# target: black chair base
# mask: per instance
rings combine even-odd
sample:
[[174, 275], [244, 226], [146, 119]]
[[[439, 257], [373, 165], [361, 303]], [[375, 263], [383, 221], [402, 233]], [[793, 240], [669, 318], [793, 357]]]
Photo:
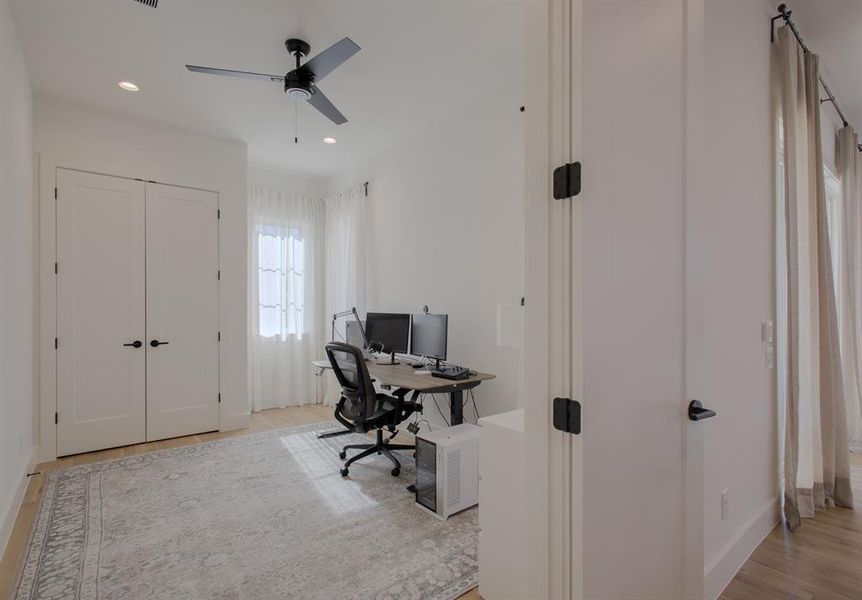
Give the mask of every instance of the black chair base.
[[323, 433], [318, 435], [318, 439], [322, 439], [326, 438], [339, 436], [354, 433], [354, 431], [349, 429], [342, 430], [338, 430], [330, 432]]
[[397, 444], [393, 444], [383, 438], [383, 429], [377, 429], [376, 434], [376, 442], [367, 444], [352, 444], [344, 446], [338, 457], [342, 459], [346, 459], [348, 450], [363, 450], [358, 454], [354, 455], [345, 462], [343, 467], [340, 472], [344, 478], [349, 474], [349, 467], [353, 462], [374, 454], [381, 454], [385, 456], [393, 463], [394, 467], [390, 472], [392, 476], [396, 477], [400, 475], [401, 464], [391, 450], [415, 450], [415, 445]]

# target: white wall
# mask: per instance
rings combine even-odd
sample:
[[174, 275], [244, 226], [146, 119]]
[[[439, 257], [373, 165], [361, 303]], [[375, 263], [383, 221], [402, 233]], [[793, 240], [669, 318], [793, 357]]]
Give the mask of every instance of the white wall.
[[5, 545], [27, 482], [26, 474], [33, 461], [33, 449], [35, 444], [33, 379], [34, 273], [33, 160], [32, 101], [30, 84], [7, 3], [0, 2], [0, 135], [0, 340], [0, 484], [0, 555]]
[[248, 184], [267, 189], [276, 189], [298, 197], [323, 198], [329, 190], [330, 182], [329, 178], [310, 176], [275, 170], [269, 168], [249, 165], [247, 172]]
[[[770, 92], [770, 43], [767, 24], [775, 12], [768, 1], [734, 0], [707, 0], [705, 7], [705, 81], [706, 171], [701, 197], [692, 199], [692, 209], [701, 223], [698, 233], [703, 243], [703, 269], [706, 274], [702, 300], [703, 397], [699, 398], [708, 407], [716, 410], [719, 417], [704, 423], [704, 529], [707, 598], [715, 597], [778, 519], [777, 426], [774, 371], [766, 368], [765, 346], [761, 338], [761, 322], [775, 319], [775, 225], [773, 116]], [[724, 521], [721, 517], [721, 492], [729, 489], [729, 514]]]
[[[37, 96], [35, 104], [35, 147], [40, 162], [39, 197], [45, 210], [39, 214], [41, 231], [51, 231], [52, 192], [55, 167], [66, 167], [218, 191], [221, 213], [219, 248], [221, 274], [220, 311], [221, 341], [220, 352], [221, 424], [223, 429], [242, 427], [249, 421], [249, 385], [246, 350], [247, 342], [247, 147], [245, 143], [190, 132], [156, 123], [93, 109], [51, 98]], [[50, 287], [53, 261], [51, 240], [43, 240], [47, 255], [40, 257], [40, 277], [42, 293], [42, 318], [52, 326], [40, 332], [42, 380], [41, 398], [42, 414], [53, 413], [54, 399], [51, 367], [53, 327]], [[54, 424], [43, 419], [41, 425], [43, 454], [50, 458], [53, 447]]]
[[[514, 83], [462, 109], [383, 152], [364, 167], [332, 184], [337, 187], [369, 180], [368, 223], [368, 278], [367, 307], [368, 311], [417, 312], [426, 303], [432, 312], [449, 314], [448, 358], [451, 362], [498, 375], [496, 380], [481, 384], [475, 391], [480, 417], [516, 408], [520, 373], [520, 350], [497, 347], [497, 303], [518, 304], [523, 294], [523, 261], [524, 245], [523, 212], [524, 182], [522, 90]], [[442, 422], [432, 403], [427, 402], [424, 416], [434, 423]], [[439, 404], [448, 420], [448, 402], [439, 396]], [[464, 414], [473, 421], [472, 409], [467, 407]]]

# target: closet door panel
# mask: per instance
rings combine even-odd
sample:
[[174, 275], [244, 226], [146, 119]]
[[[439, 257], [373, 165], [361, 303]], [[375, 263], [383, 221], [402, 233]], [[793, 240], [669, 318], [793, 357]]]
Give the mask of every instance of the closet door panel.
[[145, 438], [145, 348], [124, 345], [145, 340], [145, 291], [144, 287], [145, 221], [145, 191], [143, 182], [62, 169], [57, 169], [57, 336], [57, 446], [59, 456], [142, 442]]
[[147, 247], [146, 251], [147, 345], [147, 439], [155, 440], [219, 429], [218, 338], [218, 197], [216, 193], [158, 184], [146, 184]]

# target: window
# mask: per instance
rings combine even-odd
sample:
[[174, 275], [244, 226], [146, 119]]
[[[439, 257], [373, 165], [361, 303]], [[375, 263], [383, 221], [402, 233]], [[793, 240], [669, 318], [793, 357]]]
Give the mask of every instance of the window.
[[264, 223], [256, 226], [258, 256], [258, 307], [259, 315], [258, 332], [260, 336], [284, 339], [291, 335], [301, 339], [305, 332], [304, 319], [304, 243], [299, 229], [285, 226]]

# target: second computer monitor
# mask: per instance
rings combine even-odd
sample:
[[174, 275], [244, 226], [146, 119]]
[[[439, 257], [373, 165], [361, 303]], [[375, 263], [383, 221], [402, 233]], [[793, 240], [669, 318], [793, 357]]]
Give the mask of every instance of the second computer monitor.
[[448, 314], [413, 314], [412, 319], [411, 354], [417, 356], [423, 356], [440, 360], [447, 360], [447, 340]]
[[369, 343], [376, 343], [381, 344], [387, 353], [407, 353], [410, 334], [410, 315], [395, 313], [375, 313], [369, 312], [366, 316], [365, 332]]

